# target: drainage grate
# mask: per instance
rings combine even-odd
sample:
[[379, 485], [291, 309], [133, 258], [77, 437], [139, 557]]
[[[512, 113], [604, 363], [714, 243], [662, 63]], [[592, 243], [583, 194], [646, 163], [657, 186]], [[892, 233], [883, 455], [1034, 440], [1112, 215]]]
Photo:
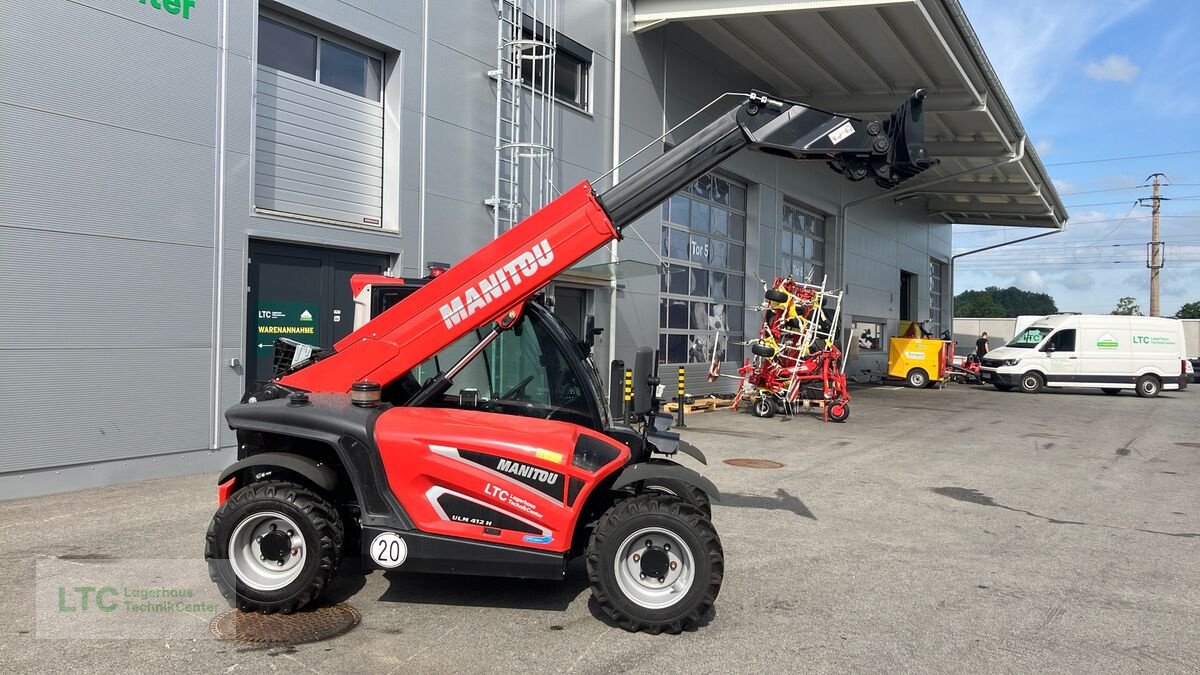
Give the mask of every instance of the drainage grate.
[[734, 466], [745, 468], [768, 469], [775, 469], [785, 467], [782, 463], [770, 460], [746, 458], [724, 459], [723, 463]]
[[1188, 442], [1176, 442], [1175, 445], [1183, 447], [1194, 448], [1200, 448], [1200, 443]]
[[263, 614], [230, 610], [219, 615], [210, 622], [210, 629], [217, 638], [239, 642], [267, 645], [292, 645], [314, 642], [337, 636], [357, 626], [361, 618], [359, 611], [344, 602], [333, 605], [300, 611], [290, 614]]

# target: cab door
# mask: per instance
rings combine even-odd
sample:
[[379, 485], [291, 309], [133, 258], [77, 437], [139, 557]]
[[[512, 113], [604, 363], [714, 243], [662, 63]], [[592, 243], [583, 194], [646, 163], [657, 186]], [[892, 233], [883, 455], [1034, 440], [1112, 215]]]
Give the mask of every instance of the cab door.
[[1061, 329], [1050, 335], [1041, 348], [1045, 356], [1045, 366], [1047, 370], [1047, 383], [1054, 385], [1074, 384], [1079, 381], [1079, 374], [1080, 362], [1077, 351], [1076, 328]]

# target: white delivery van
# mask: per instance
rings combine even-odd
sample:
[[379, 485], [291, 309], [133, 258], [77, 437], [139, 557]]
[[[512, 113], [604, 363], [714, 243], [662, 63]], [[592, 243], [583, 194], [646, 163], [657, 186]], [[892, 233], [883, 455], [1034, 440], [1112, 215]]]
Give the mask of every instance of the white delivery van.
[[1020, 331], [1006, 346], [992, 350], [981, 360], [981, 379], [1003, 391], [1019, 388], [1023, 392], [1034, 393], [1046, 387], [1099, 388], [1107, 394], [1117, 394], [1124, 390], [1135, 390], [1139, 396], [1154, 397], [1162, 390], [1184, 390], [1187, 386], [1184, 328], [1180, 320], [1132, 316], [1062, 314], [1042, 317]]

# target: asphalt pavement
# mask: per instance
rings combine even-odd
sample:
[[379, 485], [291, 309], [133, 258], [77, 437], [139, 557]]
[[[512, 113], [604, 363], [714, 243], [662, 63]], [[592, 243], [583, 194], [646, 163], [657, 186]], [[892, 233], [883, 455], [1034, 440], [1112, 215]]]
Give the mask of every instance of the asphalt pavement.
[[[332, 591], [361, 612], [361, 625], [338, 638], [290, 647], [261, 648], [203, 637], [120, 639], [47, 639], [45, 608], [35, 603], [38, 563], [89, 566], [152, 559], [200, 560], [205, 529], [215, 507], [215, 476], [209, 474], [143, 482], [52, 496], [0, 502], [0, 556], [5, 564], [0, 606], [0, 666], [7, 672], [252, 672], [617, 672], [918, 671], [951, 672], [1196, 672], [1200, 660], [1200, 392], [1165, 393], [1156, 401], [1094, 392], [1028, 395], [959, 385], [944, 389], [857, 388], [846, 424], [823, 423], [815, 414], [765, 420], [728, 412], [689, 415], [685, 437], [709, 454], [707, 474], [725, 493], [713, 510], [726, 555], [725, 585], [706, 624], [677, 636], [628, 633], [598, 618], [581, 564], [575, 563], [564, 583], [379, 572], [343, 575]], [[776, 469], [738, 468], [722, 461], [734, 458], [768, 459], [785, 465]]]

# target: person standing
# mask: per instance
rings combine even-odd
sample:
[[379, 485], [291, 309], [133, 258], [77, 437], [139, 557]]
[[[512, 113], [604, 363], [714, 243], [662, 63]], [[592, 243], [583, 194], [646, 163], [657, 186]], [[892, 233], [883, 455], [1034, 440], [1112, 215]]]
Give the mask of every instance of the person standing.
[[976, 356], [981, 359], [982, 359], [984, 355], [990, 351], [988, 334], [986, 331], [981, 333], [981, 335], [976, 342]]

